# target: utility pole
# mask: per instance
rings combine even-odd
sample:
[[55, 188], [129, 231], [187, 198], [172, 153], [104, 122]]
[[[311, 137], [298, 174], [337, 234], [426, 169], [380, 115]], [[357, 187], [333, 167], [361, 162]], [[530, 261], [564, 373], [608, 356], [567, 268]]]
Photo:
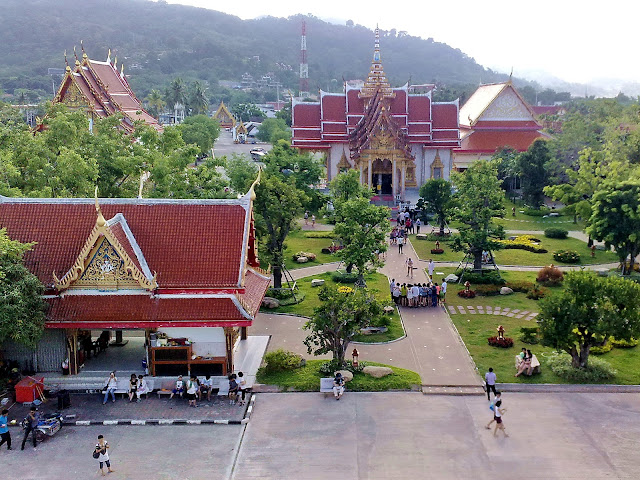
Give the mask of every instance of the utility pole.
[[306, 48], [306, 23], [303, 19], [302, 25], [301, 42], [300, 65], [299, 92], [300, 97], [309, 97], [308, 76], [307, 50]]

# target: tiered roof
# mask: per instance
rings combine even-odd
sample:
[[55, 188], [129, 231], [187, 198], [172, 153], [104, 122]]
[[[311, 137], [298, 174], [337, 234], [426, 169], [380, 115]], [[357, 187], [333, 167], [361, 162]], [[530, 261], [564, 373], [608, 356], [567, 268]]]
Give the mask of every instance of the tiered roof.
[[217, 110], [214, 114], [212, 118], [219, 121], [220, 126], [226, 128], [233, 128], [236, 124], [236, 120], [226, 106], [222, 100]]
[[0, 197], [0, 228], [6, 228], [10, 238], [25, 242], [36, 242], [32, 250], [25, 254], [25, 264], [46, 286], [45, 298], [51, 307], [46, 325], [50, 328], [150, 328], [164, 326], [250, 326], [270, 281], [269, 275], [260, 269], [256, 250], [252, 211], [253, 189], [239, 200], [101, 199], [97, 216], [93, 199], [19, 199]]
[[388, 98], [393, 98], [395, 95], [386, 77], [381, 61], [379, 28], [376, 25], [375, 34], [374, 52], [369, 74], [360, 92], [359, 96], [362, 98], [372, 98], [377, 92], [381, 92], [383, 97]]
[[54, 99], [53, 103], [65, 103], [71, 108], [79, 108], [84, 109], [99, 118], [103, 118], [118, 113], [123, 114], [122, 127], [129, 132], [134, 130], [134, 122], [141, 121], [160, 131], [164, 130], [156, 119], [146, 112], [141, 103], [137, 98], [131, 88], [124, 73], [124, 68], [122, 64], [119, 72], [117, 66], [117, 58], [112, 62], [109, 54], [106, 61], [91, 60], [83, 50], [82, 60], [77, 60], [73, 69], [68, 65], [60, 87]]

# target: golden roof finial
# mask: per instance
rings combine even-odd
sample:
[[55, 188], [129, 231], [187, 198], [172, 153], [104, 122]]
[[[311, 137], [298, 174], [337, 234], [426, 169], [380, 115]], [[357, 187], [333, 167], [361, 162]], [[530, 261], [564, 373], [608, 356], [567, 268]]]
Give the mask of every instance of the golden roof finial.
[[110, 60], [111, 54], [111, 50], [110, 48], [108, 49], [107, 62], [110, 63], [111, 59]]
[[97, 214], [97, 218], [96, 222], [97, 226], [101, 227], [105, 225], [107, 223], [101, 211], [101, 210], [98, 199], [98, 186], [96, 186], [95, 189], [95, 206]]
[[512, 67], [509, 77], [508, 83], [510, 84], [512, 83], [513, 67]]
[[83, 40], [80, 41], [80, 42], [82, 53], [82, 58], [87, 60], [88, 56], [85, 51], [84, 48], [83, 44]]
[[113, 68], [117, 70], [117, 55], [114, 60], [113, 66], [115, 67]]
[[123, 78], [124, 76], [124, 64], [121, 64], [121, 69], [120, 74]]
[[249, 195], [251, 201], [254, 201], [256, 197], [255, 188], [255, 186], [260, 184], [260, 181], [262, 168], [259, 168], [258, 175], [256, 179], [251, 186], [248, 192], [247, 191], [247, 195]]
[[80, 63], [77, 54], [76, 47], [74, 44], [74, 50], [75, 64], [77, 67]]

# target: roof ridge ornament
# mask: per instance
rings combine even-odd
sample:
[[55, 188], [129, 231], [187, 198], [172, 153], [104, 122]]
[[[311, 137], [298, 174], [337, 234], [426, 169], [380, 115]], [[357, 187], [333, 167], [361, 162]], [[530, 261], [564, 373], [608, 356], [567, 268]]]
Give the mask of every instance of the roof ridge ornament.
[[255, 186], [259, 185], [260, 183], [262, 169], [263, 168], [259, 167], [257, 178], [255, 180], [252, 184], [247, 194], [252, 202], [256, 199]]
[[375, 33], [374, 50], [370, 71], [366, 80], [359, 94], [359, 98], [373, 98], [379, 89], [385, 98], [394, 98], [395, 94], [388, 81], [381, 62], [380, 47], [380, 35], [378, 25], [376, 25]]
[[107, 223], [101, 211], [98, 198], [98, 187], [96, 184], [95, 191], [95, 206], [97, 214], [97, 218], [96, 223], [98, 226], [103, 227]]

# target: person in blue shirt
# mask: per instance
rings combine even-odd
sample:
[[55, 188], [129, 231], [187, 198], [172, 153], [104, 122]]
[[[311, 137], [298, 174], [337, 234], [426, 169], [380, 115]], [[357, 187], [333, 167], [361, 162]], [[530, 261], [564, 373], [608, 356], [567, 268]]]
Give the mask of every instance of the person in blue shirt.
[[6, 441], [7, 445], [7, 449], [11, 451], [11, 437], [8, 426], [8, 418], [7, 416], [9, 412], [5, 408], [0, 416], [0, 439], [1, 437], [0, 446], [2, 446]]

